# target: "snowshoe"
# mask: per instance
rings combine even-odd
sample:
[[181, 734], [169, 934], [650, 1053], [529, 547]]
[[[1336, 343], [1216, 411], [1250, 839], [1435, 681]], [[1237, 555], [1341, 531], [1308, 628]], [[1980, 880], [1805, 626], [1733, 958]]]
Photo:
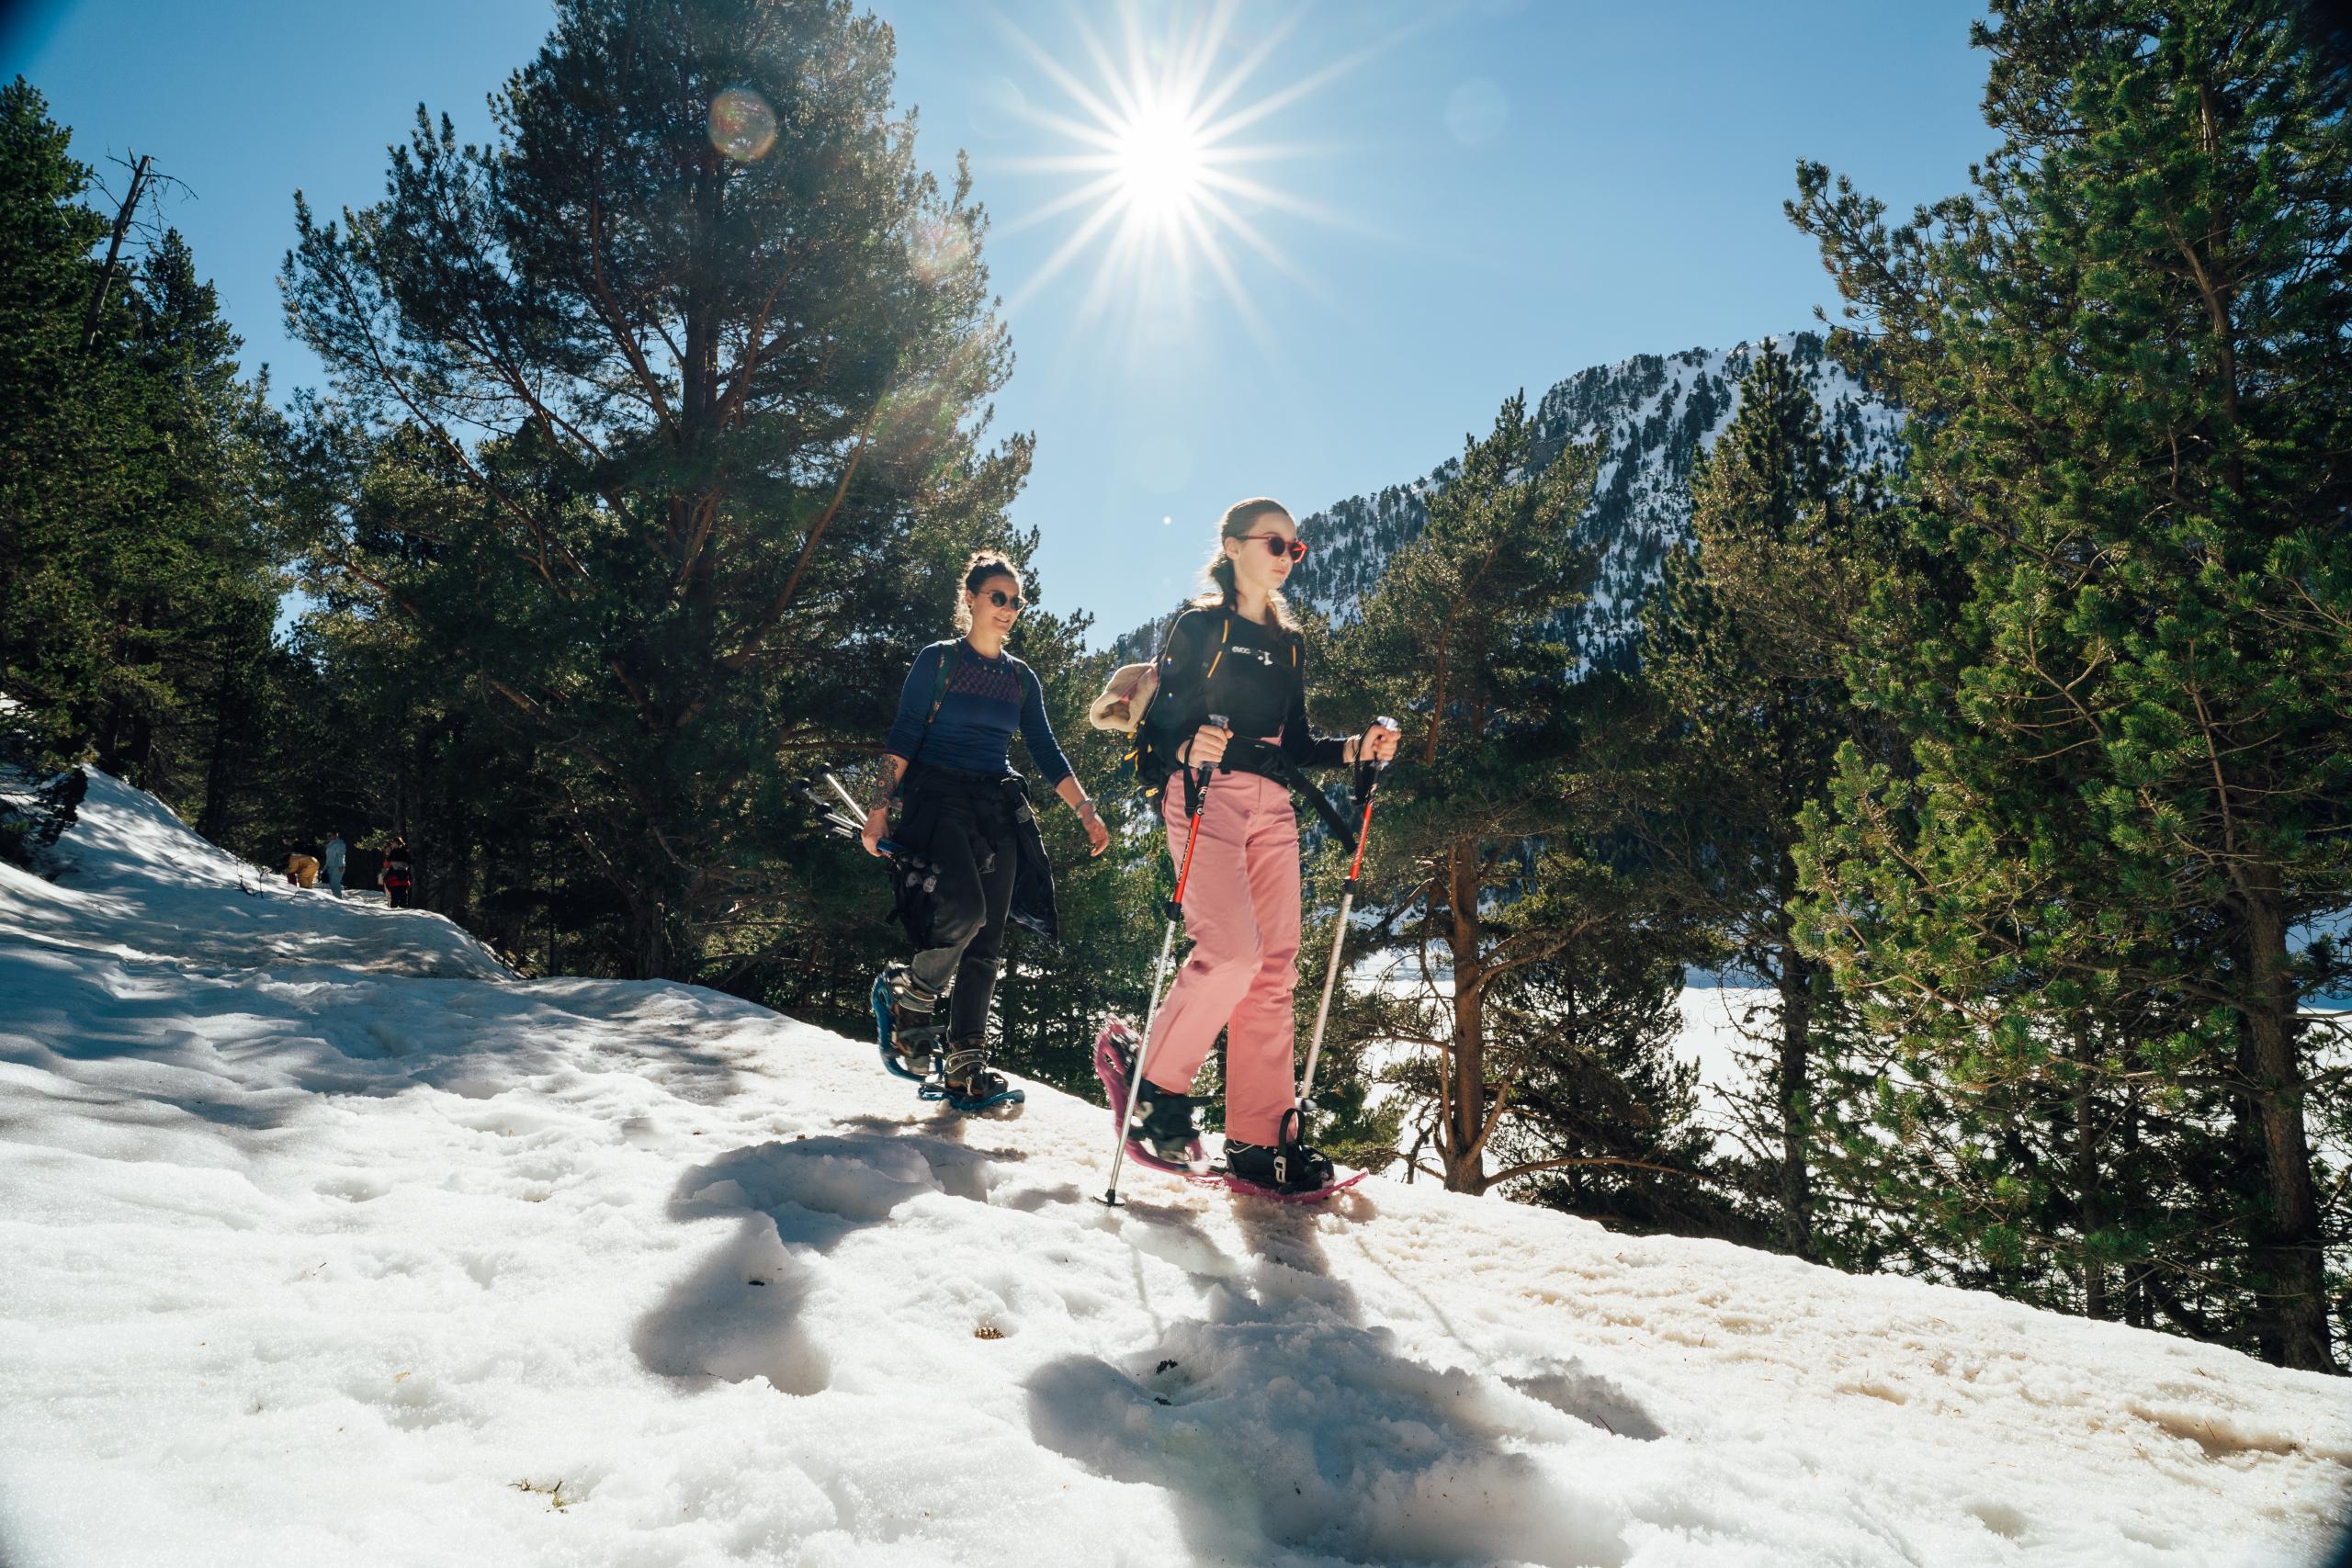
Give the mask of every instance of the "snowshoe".
[[1229, 1168], [1220, 1168], [1194, 1179], [1203, 1183], [1218, 1185], [1234, 1193], [1283, 1202], [1305, 1204], [1325, 1201], [1362, 1182], [1371, 1173], [1363, 1171], [1354, 1171], [1317, 1187], [1289, 1190], [1258, 1184], [1235, 1175]]
[[1358, 1172], [1341, 1181], [1331, 1161], [1300, 1136], [1303, 1125], [1298, 1111], [1285, 1112], [1280, 1142], [1270, 1146], [1227, 1139], [1221, 1163], [1212, 1174], [1221, 1176], [1232, 1190], [1290, 1201], [1318, 1201], [1362, 1180], [1365, 1173]]
[[1238, 1181], [1285, 1194], [1318, 1190], [1331, 1184], [1335, 1173], [1331, 1162], [1310, 1145], [1295, 1143], [1270, 1145], [1253, 1144], [1228, 1138], [1224, 1145], [1224, 1172]]
[[[1193, 1121], [1192, 1098], [1165, 1091], [1146, 1080], [1136, 1102], [1136, 1122], [1126, 1129], [1127, 1158], [1149, 1168], [1194, 1177], [1205, 1175], [1205, 1159]], [[1103, 1085], [1115, 1122], [1126, 1107], [1137, 1042], [1132, 1029], [1122, 1020], [1113, 1019], [1098, 1037], [1095, 1055], [1096, 1071]]]
[[883, 1067], [895, 1076], [919, 1083], [930, 1082], [935, 1070], [940, 1042], [945, 1032], [944, 1025], [934, 1023], [932, 1003], [912, 992], [906, 964], [891, 964], [876, 977], [870, 993], [870, 1003], [876, 1021], [878, 1048]]
[[1026, 1092], [1010, 1085], [1002, 1075], [990, 1068], [984, 1046], [964, 1045], [946, 1052], [940, 1078], [923, 1085], [919, 1094], [925, 1100], [944, 1100], [951, 1110], [963, 1113], [978, 1112], [1006, 1105], [1024, 1104]]

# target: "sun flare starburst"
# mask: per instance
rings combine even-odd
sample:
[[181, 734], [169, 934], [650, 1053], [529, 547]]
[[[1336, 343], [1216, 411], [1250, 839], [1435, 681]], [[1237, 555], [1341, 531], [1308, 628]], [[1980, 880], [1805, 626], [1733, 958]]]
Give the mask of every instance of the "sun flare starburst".
[[1238, 50], [1233, 38], [1237, 4], [1185, 15], [1170, 10], [1165, 31], [1148, 32], [1136, 7], [1123, 7], [1120, 47], [1114, 55], [1082, 13], [1072, 11], [1070, 36], [1083, 64], [1075, 68], [1013, 28], [1012, 39], [1069, 102], [1063, 111], [1023, 107], [1021, 115], [1069, 151], [1004, 161], [1007, 167], [1075, 177], [1069, 187], [1003, 226], [1005, 233], [1059, 220], [1071, 225], [1043, 265], [1012, 290], [1011, 309], [1037, 297], [1084, 256], [1096, 254], [1097, 267], [1080, 310], [1081, 319], [1105, 313], [1114, 300], [1189, 310], [1202, 272], [1213, 278], [1254, 336], [1272, 353], [1272, 341], [1237, 263], [1247, 254], [1319, 296], [1322, 292], [1277, 243], [1274, 214], [1357, 229], [1364, 227], [1249, 172], [1319, 150], [1246, 136], [1394, 39], [1271, 85], [1261, 79], [1297, 17]]

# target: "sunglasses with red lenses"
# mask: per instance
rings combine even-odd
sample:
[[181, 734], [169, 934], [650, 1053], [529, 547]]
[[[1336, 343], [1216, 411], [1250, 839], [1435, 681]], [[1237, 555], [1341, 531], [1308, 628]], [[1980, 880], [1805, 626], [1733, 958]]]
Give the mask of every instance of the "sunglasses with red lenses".
[[1292, 538], [1273, 532], [1238, 536], [1241, 538], [1264, 541], [1270, 556], [1281, 557], [1286, 554], [1294, 565], [1303, 561], [1309, 550], [1306, 541]]

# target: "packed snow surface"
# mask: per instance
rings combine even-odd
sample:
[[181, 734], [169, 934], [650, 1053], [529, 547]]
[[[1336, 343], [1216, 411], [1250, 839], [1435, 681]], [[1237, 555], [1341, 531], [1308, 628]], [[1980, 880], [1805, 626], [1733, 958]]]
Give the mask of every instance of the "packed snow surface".
[[1717, 1243], [1626, 1237], [1556, 1213], [1374, 1179], [1321, 1211], [1233, 1198], [1131, 1171], [1123, 1209], [1100, 1206], [1106, 1112], [1035, 1085], [1019, 1120], [961, 1120], [922, 1104], [859, 1043], [711, 992], [676, 985], [516, 979], [447, 921], [274, 886], [201, 843], [150, 798], [100, 777], [63, 851], [79, 865], [55, 885], [0, 867], [0, 1552], [11, 1568], [127, 1564], [2301, 1564], [2323, 1549], [2352, 1461], [2342, 1383], [2186, 1342], [1892, 1278], [1858, 1279]]

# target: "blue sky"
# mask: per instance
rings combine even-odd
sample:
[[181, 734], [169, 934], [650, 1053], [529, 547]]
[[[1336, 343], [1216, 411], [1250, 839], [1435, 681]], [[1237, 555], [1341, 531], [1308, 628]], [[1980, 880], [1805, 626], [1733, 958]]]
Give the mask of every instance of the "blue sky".
[[[1958, 188], [1991, 140], [1977, 109], [1985, 62], [1965, 44], [1975, 5], [1941, 0], [1634, 5], [1563, 0], [1205, 5], [874, 0], [899, 36], [899, 101], [920, 107], [922, 158], [944, 173], [965, 148], [998, 228], [984, 253], [1007, 309], [1019, 364], [998, 404], [998, 429], [1036, 432], [1036, 467], [1015, 516], [1043, 532], [1037, 583], [1052, 606], [1094, 610], [1099, 641], [1151, 615], [1187, 590], [1223, 505], [1246, 494], [1273, 494], [1305, 513], [1349, 494], [1424, 474], [1521, 386], [1532, 395], [1584, 366], [1802, 326], [1831, 293], [1811, 245], [1781, 215], [1799, 157], [1821, 158], [1899, 209]], [[484, 98], [544, 38], [550, 11], [540, 0], [405, 0], [398, 6], [272, 0], [88, 0], [9, 10], [4, 65], [42, 88], [85, 162], [148, 151], [192, 193], [169, 204], [256, 363], [267, 361], [280, 394], [317, 380], [317, 365], [285, 335], [276, 285], [298, 186], [322, 210], [371, 201], [420, 100], [484, 135]], [[1126, 75], [1152, 82], [1196, 39], [1215, 35], [1204, 91], [1233, 90], [1215, 118], [1253, 116], [1221, 143], [1253, 154], [1229, 168], [1263, 188], [1223, 192], [1222, 277], [1193, 242], [1188, 273], [1163, 259], [1098, 286], [1114, 222], [1049, 277], [1046, 269], [1102, 200], [1050, 212], [1095, 176], [1053, 164], [1086, 150], [1069, 128], [1111, 94], [1088, 30]]]

